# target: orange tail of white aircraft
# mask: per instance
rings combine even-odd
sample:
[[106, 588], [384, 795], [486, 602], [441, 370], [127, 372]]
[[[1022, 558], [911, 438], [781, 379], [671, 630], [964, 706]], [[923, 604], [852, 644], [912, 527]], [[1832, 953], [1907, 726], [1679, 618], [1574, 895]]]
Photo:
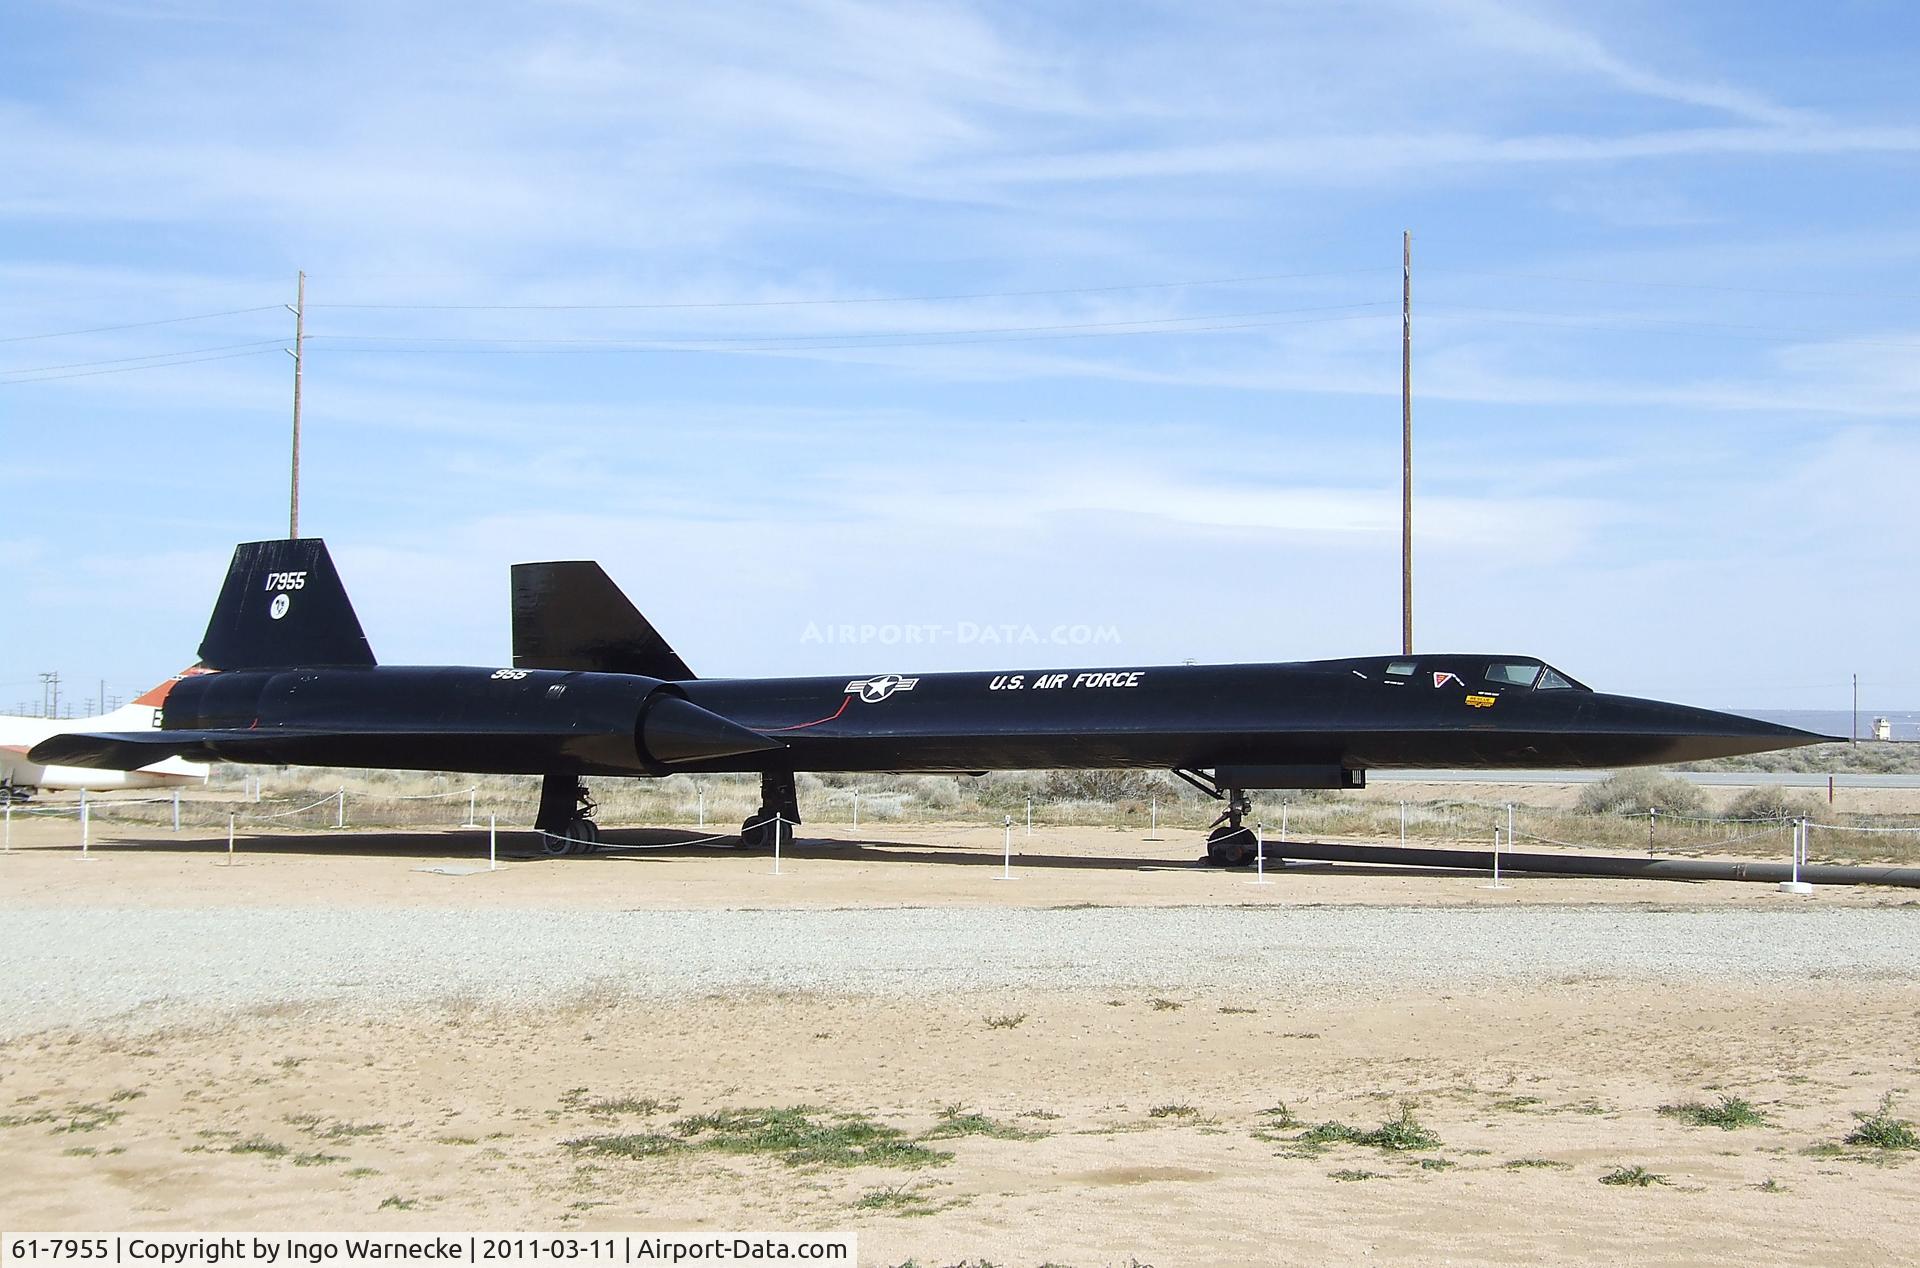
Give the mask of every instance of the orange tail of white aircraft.
[[104, 790], [159, 787], [206, 782], [210, 768], [206, 764], [171, 757], [130, 772], [37, 764], [26, 760], [32, 746], [55, 734], [95, 730], [136, 730], [157, 727], [159, 712], [174, 684], [184, 677], [206, 671], [190, 667], [139, 696], [132, 703], [105, 715], [80, 719], [54, 719], [0, 717], [0, 800], [23, 800], [40, 791]]

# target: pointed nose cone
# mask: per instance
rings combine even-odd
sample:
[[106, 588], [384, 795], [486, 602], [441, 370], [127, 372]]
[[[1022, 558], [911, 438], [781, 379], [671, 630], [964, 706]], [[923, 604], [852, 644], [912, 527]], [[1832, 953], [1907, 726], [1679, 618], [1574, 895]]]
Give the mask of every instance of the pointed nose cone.
[[1638, 700], [1630, 702], [1632, 717], [1622, 729], [1640, 731], [1657, 752], [1646, 760], [1664, 763], [1695, 761], [1834, 742], [1837, 738], [1739, 715], [1686, 706]]
[[734, 756], [782, 748], [781, 743], [676, 696], [660, 696], [645, 711], [640, 728], [640, 743], [647, 756], [663, 765]]

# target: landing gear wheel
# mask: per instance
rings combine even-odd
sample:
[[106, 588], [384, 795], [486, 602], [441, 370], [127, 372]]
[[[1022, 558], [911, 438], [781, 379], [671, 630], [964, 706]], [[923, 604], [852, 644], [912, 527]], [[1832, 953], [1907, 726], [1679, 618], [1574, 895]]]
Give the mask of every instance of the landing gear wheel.
[[775, 832], [779, 833], [779, 842], [782, 848], [791, 846], [793, 839], [793, 823], [771, 811], [763, 811], [743, 823], [740, 836], [741, 848], [753, 850], [771, 849], [775, 842]]
[[1224, 824], [1213, 829], [1208, 838], [1207, 857], [1210, 864], [1221, 867], [1244, 867], [1253, 864], [1258, 844], [1254, 830], [1245, 827]]
[[597, 823], [581, 816], [569, 821], [561, 833], [543, 832], [541, 836], [542, 853], [553, 856], [589, 853], [596, 849], [599, 838]]
[[552, 856], [591, 852], [596, 846], [599, 838], [597, 826], [592, 817], [596, 807], [586, 784], [576, 773], [547, 773], [542, 783], [539, 809], [535, 819], [535, 827], [541, 831], [540, 847], [543, 853]]
[[743, 823], [740, 835], [740, 847], [744, 849], [768, 849], [775, 845], [777, 832], [779, 845], [784, 848], [793, 844], [795, 828], [801, 821], [794, 775], [791, 771], [771, 770], [762, 773], [761, 806]]

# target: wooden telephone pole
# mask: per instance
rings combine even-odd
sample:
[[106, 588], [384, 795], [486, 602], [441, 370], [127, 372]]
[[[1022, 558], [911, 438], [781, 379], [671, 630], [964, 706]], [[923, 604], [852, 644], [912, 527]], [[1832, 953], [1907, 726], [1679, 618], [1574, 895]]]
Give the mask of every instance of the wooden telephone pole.
[[291, 308], [296, 318], [296, 336], [294, 348], [290, 350], [294, 363], [290, 506], [288, 537], [296, 539], [299, 535], [299, 507], [302, 367], [304, 344], [304, 299], [305, 271], [299, 271], [296, 304]]
[[1403, 321], [1402, 376], [1403, 452], [1402, 495], [1402, 655], [1412, 655], [1413, 649], [1412, 598], [1412, 466], [1410, 301], [1411, 297], [1411, 234], [1403, 230]]

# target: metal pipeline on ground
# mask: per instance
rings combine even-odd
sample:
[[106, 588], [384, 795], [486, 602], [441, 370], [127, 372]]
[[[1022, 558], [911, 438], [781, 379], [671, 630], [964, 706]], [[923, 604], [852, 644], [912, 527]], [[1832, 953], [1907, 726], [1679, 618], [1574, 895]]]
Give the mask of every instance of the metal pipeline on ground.
[[[1920, 868], [1883, 865], [1801, 864], [1797, 871], [1788, 863], [1515, 852], [1499, 852], [1500, 871], [1573, 876], [1593, 876], [1677, 880], [1724, 880], [1771, 884], [1794, 879], [1817, 885], [1882, 885], [1920, 888]], [[1490, 872], [1495, 858], [1491, 850], [1356, 845], [1318, 842], [1287, 841], [1266, 843], [1266, 860], [1276, 863], [1283, 859], [1337, 863], [1353, 863]]]

